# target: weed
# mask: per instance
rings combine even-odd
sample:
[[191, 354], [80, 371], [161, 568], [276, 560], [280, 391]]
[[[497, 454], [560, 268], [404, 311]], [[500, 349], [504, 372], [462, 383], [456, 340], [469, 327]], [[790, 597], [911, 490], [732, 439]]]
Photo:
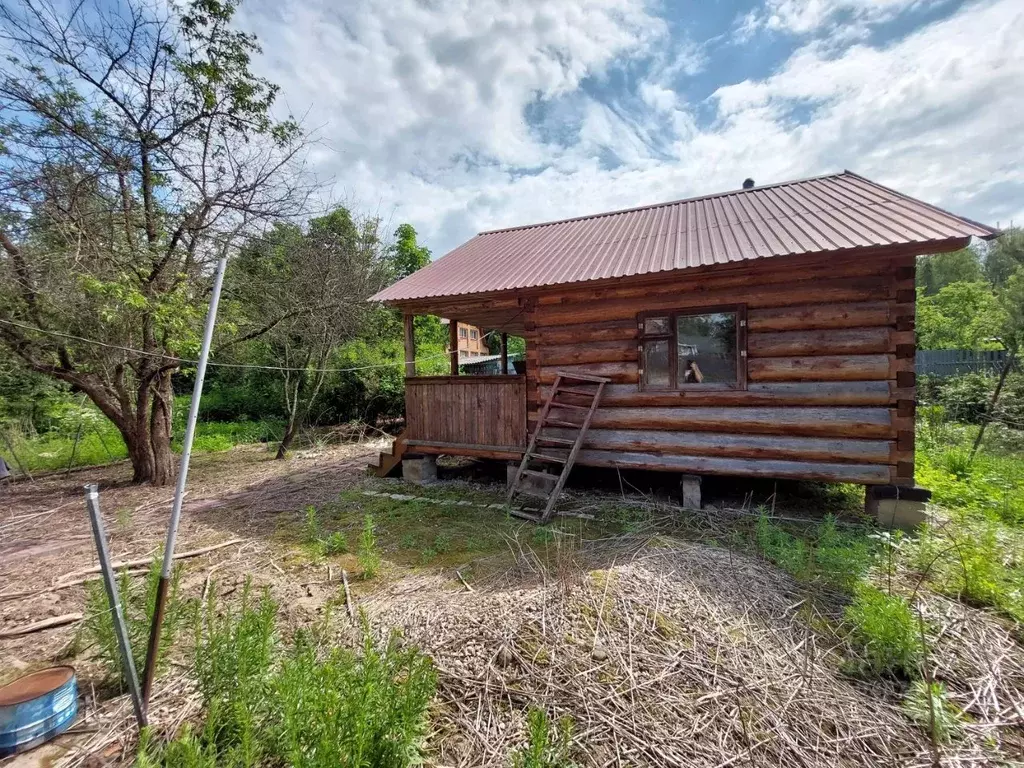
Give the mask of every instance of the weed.
[[545, 710], [531, 707], [527, 713], [527, 743], [512, 755], [512, 768], [572, 768], [576, 765], [571, 759], [572, 736], [575, 723], [570, 716], [564, 716], [553, 724]]
[[555, 539], [555, 534], [551, 528], [547, 526], [539, 526], [534, 528], [531, 537], [534, 545], [541, 546], [545, 546], [551, 544]]
[[928, 731], [935, 743], [946, 744], [963, 734], [962, 722], [964, 717], [962, 710], [949, 700], [944, 684], [936, 682], [928, 683], [922, 680], [917, 680], [912, 683], [903, 703], [903, 711], [914, 722]]
[[276, 607], [267, 595], [254, 602], [246, 584], [239, 609], [220, 613], [212, 598], [197, 625], [195, 670], [206, 722], [197, 734], [186, 727], [175, 740], [162, 744], [147, 732], [140, 741], [136, 765], [145, 768], [239, 768], [258, 765], [290, 765], [299, 768], [325, 768], [337, 766], [375, 766], [399, 768], [420, 764], [426, 729], [426, 710], [437, 685], [432, 662], [413, 648], [402, 648], [394, 634], [381, 649], [375, 645], [364, 620], [362, 647], [356, 652], [338, 648], [322, 656], [317, 650], [323, 640], [308, 632], [299, 632], [289, 648], [282, 648], [275, 630]]
[[360, 534], [357, 554], [357, 558], [362, 571], [363, 578], [369, 579], [374, 577], [380, 569], [381, 559], [377, 549], [373, 516], [367, 513], [364, 517], [363, 526]]
[[305, 515], [303, 527], [303, 540], [306, 545], [313, 546], [319, 544], [320, 538], [320, 525], [317, 511], [314, 506], [310, 505], [305, 508]]
[[873, 673], [901, 673], [911, 678], [916, 675], [921, 656], [920, 640], [917, 623], [910, 606], [902, 597], [889, 594], [869, 584], [861, 582], [855, 586], [853, 601], [846, 607], [845, 618], [851, 626], [854, 641], [860, 646], [865, 663]]
[[341, 531], [335, 531], [323, 540], [325, 554], [331, 556], [346, 553], [348, 550], [348, 542], [346, 536]]
[[[118, 591], [136, 669], [141, 670], [144, 664], [150, 628], [160, 576], [161, 558], [156, 557], [142, 585], [126, 571], [122, 571], [118, 581]], [[101, 579], [87, 582], [85, 619], [79, 631], [77, 642], [82, 646], [95, 646], [97, 654], [111, 680], [117, 680], [122, 688], [126, 684], [110, 606]], [[188, 614], [188, 605], [181, 600], [178, 593], [180, 569], [175, 567], [169, 587], [158, 660], [158, 670], [162, 666]]]
[[411, 533], [404, 533], [400, 540], [399, 545], [402, 549], [417, 549], [417, 539], [416, 535], [410, 532]]
[[944, 469], [958, 480], [964, 480], [970, 477], [972, 467], [971, 454], [965, 449], [959, 448], [955, 448], [946, 451], [942, 456], [942, 465]]
[[123, 532], [131, 525], [134, 510], [130, 507], [123, 507], [116, 510], [116, 525], [119, 530]]
[[449, 535], [442, 533], [436, 536], [434, 540], [433, 549], [442, 554], [446, 554], [450, 552], [452, 548], [452, 540]]

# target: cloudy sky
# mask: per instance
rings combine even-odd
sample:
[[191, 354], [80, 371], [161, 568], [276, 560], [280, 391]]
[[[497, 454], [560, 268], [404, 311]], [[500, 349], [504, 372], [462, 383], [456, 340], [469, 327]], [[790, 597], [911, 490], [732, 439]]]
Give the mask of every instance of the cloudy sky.
[[1021, 0], [660, 0], [245, 0], [240, 23], [260, 36], [265, 53], [257, 69], [282, 86], [283, 107], [300, 116], [320, 139], [309, 160], [319, 175], [333, 184], [334, 197], [415, 225], [425, 243], [439, 256], [483, 229], [547, 220], [737, 188], [748, 175], [763, 184], [846, 168], [986, 223], [1024, 222], [1024, 4]]

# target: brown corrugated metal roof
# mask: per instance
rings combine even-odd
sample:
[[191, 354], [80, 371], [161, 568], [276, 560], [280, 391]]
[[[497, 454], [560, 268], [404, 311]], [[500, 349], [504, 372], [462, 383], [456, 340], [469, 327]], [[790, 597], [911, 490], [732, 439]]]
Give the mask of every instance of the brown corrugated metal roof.
[[926, 244], [971, 236], [992, 237], [998, 230], [954, 215], [848, 172], [554, 222], [483, 232], [438, 260], [373, 296], [374, 300], [392, 302], [503, 291], [639, 275], [771, 257], [895, 245]]

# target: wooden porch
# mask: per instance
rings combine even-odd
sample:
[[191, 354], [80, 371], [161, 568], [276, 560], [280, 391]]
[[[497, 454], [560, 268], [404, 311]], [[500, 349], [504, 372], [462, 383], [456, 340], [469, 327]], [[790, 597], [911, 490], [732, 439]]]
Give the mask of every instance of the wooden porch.
[[506, 460], [519, 460], [527, 444], [526, 377], [521, 375], [498, 375], [494, 376], [435, 376], [406, 378], [406, 429], [404, 435], [410, 452], [459, 455]]

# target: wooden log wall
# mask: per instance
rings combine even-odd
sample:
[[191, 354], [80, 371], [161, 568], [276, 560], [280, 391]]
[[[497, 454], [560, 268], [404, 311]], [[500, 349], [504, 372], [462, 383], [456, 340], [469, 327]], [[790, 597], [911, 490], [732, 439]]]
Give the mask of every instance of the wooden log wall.
[[[605, 375], [611, 380], [578, 462], [587, 465], [869, 483], [913, 485], [914, 382], [914, 255], [879, 255], [858, 259], [836, 257], [814, 261], [780, 259], [670, 279], [624, 282], [616, 286], [543, 292], [524, 300], [527, 347], [527, 402], [530, 430], [559, 370]], [[674, 310], [745, 303], [748, 308], [747, 389], [739, 390], [639, 391], [637, 313], [659, 309]]]
[[[492, 452], [525, 447], [527, 441], [526, 422], [526, 380], [524, 376], [443, 376], [406, 378], [406, 438], [412, 447], [424, 444], [458, 446], [485, 446]], [[465, 453], [454, 449], [451, 453]]]

